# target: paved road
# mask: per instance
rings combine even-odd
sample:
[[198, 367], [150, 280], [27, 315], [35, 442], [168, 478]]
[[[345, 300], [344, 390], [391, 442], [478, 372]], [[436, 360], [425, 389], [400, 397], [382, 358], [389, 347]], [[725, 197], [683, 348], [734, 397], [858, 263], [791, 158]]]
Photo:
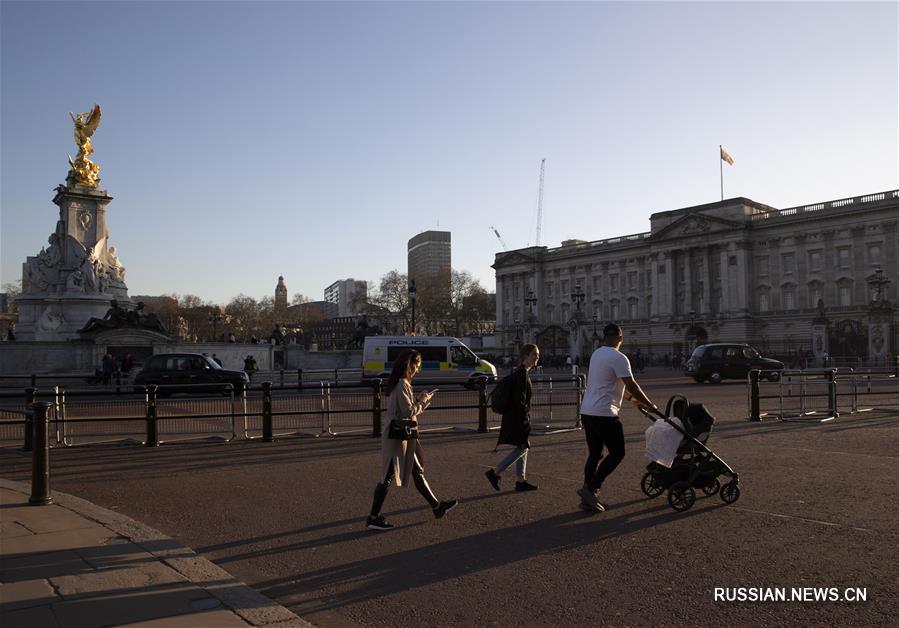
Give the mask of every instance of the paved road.
[[[462, 433], [427, 434], [424, 440], [427, 474], [439, 497], [460, 497], [462, 505], [437, 522], [413, 490], [392, 490], [384, 512], [399, 528], [389, 533], [368, 532], [363, 526], [378, 468], [377, 440], [359, 437], [285, 439], [272, 444], [252, 442], [176, 444], [153, 449], [122, 445], [53, 450], [53, 485], [159, 528], [311, 622], [328, 626], [391, 626], [400, 615], [427, 625], [694, 625], [714, 622], [725, 625], [893, 625], [899, 611], [895, 474], [899, 441], [899, 418], [894, 414], [867, 414], [824, 423], [746, 423], [745, 387], [737, 382], [711, 386], [684, 385], [682, 377], [663, 375], [645, 379], [650, 394], [660, 401], [680, 390], [705, 403], [720, 420], [709, 444], [740, 473], [744, 494], [734, 506], [724, 506], [718, 497], [700, 497], [691, 511], [675, 514], [661, 497], [651, 501], [641, 494], [643, 417], [629, 409], [624, 418], [630, 454], [604, 488], [602, 499], [611, 507], [602, 515], [587, 515], [576, 508], [585, 446], [579, 431], [535, 437], [528, 477], [541, 486], [535, 493], [493, 492], [481, 474], [496, 458], [493, 435]], [[787, 587], [825, 587], [866, 589], [866, 602], [715, 602], [715, 587]], [[11, 451], [0, 452], [1, 477], [27, 478], [29, 460]]]

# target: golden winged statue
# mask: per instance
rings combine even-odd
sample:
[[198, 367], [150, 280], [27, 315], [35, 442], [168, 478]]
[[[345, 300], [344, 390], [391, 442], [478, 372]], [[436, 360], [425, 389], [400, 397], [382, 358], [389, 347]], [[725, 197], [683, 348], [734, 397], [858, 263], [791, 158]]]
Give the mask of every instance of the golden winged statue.
[[98, 127], [101, 119], [101, 108], [96, 103], [91, 111], [77, 114], [70, 113], [74, 126], [74, 138], [79, 150], [74, 161], [69, 155], [69, 162], [71, 166], [69, 177], [74, 179], [77, 183], [90, 187], [96, 187], [99, 181], [99, 175], [100, 167], [88, 158], [94, 152], [92, 144], [91, 137]]

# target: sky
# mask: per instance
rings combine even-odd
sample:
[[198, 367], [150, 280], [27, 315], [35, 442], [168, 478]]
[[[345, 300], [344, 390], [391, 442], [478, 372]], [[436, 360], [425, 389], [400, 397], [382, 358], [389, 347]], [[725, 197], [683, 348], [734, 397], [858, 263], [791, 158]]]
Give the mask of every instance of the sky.
[[38, 254], [59, 217], [51, 189], [64, 180], [75, 148], [69, 114], [102, 105], [102, 123], [92, 139], [103, 188], [114, 198], [105, 217], [132, 295], [193, 294], [222, 305], [241, 293], [257, 298], [272, 295], [280, 274], [290, 291], [318, 300], [331, 282], [350, 277], [375, 283], [390, 270], [406, 271], [406, 242], [424, 229], [451, 230], [453, 268], [470, 272], [491, 292], [496, 285], [491, 264], [503, 247], [490, 227], [494, 225], [511, 250], [535, 244], [540, 161], [546, 159], [541, 244], [552, 247], [569, 238], [592, 240], [648, 231], [650, 214], [720, 200], [719, 144], [735, 159], [724, 166], [724, 194], [784, 208], [899, 188], [899, 60], [897, 2], [360, 2], [2, 2], [0, 10], [0, 283], [18, 281], [25, 256]]

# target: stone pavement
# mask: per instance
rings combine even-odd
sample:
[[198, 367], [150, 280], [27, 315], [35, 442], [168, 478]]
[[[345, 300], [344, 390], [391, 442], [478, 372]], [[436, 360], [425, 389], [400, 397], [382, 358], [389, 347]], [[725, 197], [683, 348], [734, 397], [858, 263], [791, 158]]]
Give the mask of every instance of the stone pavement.
[[5, 628], [59, 626], [65, 628], [125, 625], [147, 627], [201, 627], [262, 626], [274, 628], [307, 628], [312, 625], [239, 581], [220, 568], [165, 535], [124, 516], [68, 494], [54, 493], [52, 506], [29, 506], [30, 485], [0, 479], [0, 624]]

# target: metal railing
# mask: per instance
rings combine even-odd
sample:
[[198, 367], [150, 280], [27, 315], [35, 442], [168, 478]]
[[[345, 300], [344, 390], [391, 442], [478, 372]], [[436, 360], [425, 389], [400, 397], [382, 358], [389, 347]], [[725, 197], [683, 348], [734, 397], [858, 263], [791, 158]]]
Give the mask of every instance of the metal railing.
[[[815, 369], [772, 371], [751, 370], [748, 379], [748, 394], [749, 420], [758, 421], [765, 417], [785, 421], [831, 421], [843, 415], [853, 415], [864, 412], [878, 412], [899, 413], [899, 377], [892, 368], [871, 368], [860, 371], [852, 368]], [[779, 374], [775, 381], [761, 382], [772, 374]]]
[[[31, 425], [28, 418], [36, 402], [47, 401], [51, 443], [53, 447], [83, 445], [114, 441], [134, 441], [149, 446], [172, 441], [215, 437], [228, 441], [238, 439], [270, 441], [276, 437], [291, 435], [299, 436], [380, 435], [385, 395], [380, 381], [364, 386], [358, 382], [335, 383], [321, 381], [313, 387], [312, 383], [276, 385], [269, 381], [237, 393], [229, 383], [218, 386], [219, 395], [196, 396], [193, 389], [209, 392], [211, 385], [130, 387], [126, 390], [68, 389], [59, 385], [49, 389], [28, 388], [24, 392], [0, 391], [0, 442], [21, 442], [25, 450], [30, 450]], [[415, 380], [417, 389], [440, 387], [422, 422], [422, 431], [458, 430], [487, 432], [498, 428], [501, 417], [489, 410], [487, 384], [474, 389], [437, 380]], [[586, 379], [582, 376], [534, 377], [531, 413], [535, 433], [550, 433], [579, 428], [579, 413]], [[173, 393], [186, 391], [189, 395], [175, 397]]]

